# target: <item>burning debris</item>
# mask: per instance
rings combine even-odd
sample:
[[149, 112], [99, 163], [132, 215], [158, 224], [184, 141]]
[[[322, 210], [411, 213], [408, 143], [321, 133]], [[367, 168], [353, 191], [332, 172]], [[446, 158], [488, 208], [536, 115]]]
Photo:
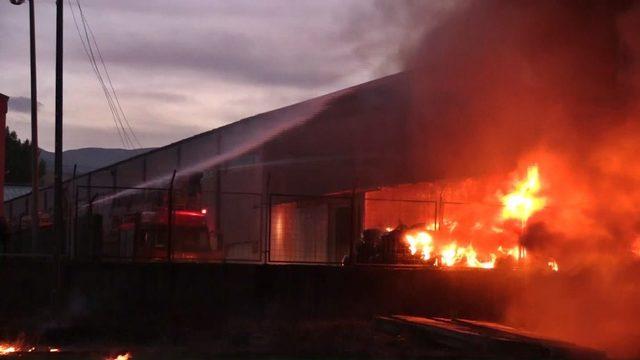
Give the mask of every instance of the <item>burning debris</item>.
[[[527, 256], [527, 248], [522, 244], [527, 235], [528, 220], [546, 207], [547, 199], [540, 194], [543, 188], [538, 165], [532, 165], [527, 168], [527, 177], [515, 181], [510, 192], [505, 194], [499, 191], [491, 190], [493, 201], [498, 200], [501, 206], [485, 206], [478, 212], [459, 211], [443, 216], [445, 200], [441, 200], [439, 205], [441, 217], [430, 223], [407, 226], [401, 225], [395, 228], [388, 227], [376, 237], [376, 233], [371, 231], [366, 233], [360, 248], [361, 252], [367, 253], [370, 260], [377, 250], [384, 252], [395, 248], [396, 256], [378, 256], [387, 262], [407, 263], [418, 263], [435, 267], [446, 268], [466, 267], [471, 268], [492, 269], [498, 266], [515, 268], [536, 267], [558, 271], [559, 267], [557, 261], [543, 254], [532, 253], [536, 256]], [[401, 244], [393, 245], [396, 241]]]
[[[583, 344], [605, 348], [617, 356], [638, 357], [640, 290], [637, 285], [640, 225], [640, 168], [637, 157], [640, 152], [639, 100], [640, 78], [640, 3], [636, 1], [520, 1], [484, 0], [459, 3], [438, 26], [424, 35], [404, 60], [407, 68], [412, 70], [411, 109], [412, 122], [407, 131], [408, 142], [416, 145], [409, 163], [428, 164], [454, 177], [503, 172], [517, 164], [537, 164], [541, 180], [538, 201], [524, 199], [538, 191], [535, 183], [526, 184], [507, 199], [502, 215], [520, 214], [511, 218], [521, 224], [504, 223], [504, 234], [519, 234], [521, 261], [529, 262], [534, 257], [550, 270], [560, 269], [563, 275], [551, 280], [531, 282], [509, 306], [504, 317], [525, 327]], [[479, 249], [481, 242], [469, 237], [483, 262], [495, 249]], [[431, 235], [435, 246], [430, 253], [438, 255], [438, 236]], [[431, 132], [440, 136], [428, 142], [423, 139]], [[412, 11], [417, 19], [425, 13]]]
[[18, 351], [20, 351], [20, 347], [16, 347], [15, 345], [7, 344], [0, 344], [0, 355], [5, 355], [14, 353]]
[[29, 346], [25, 345], [19, 341], [14, 343], [0, 343], [0, 356], [4, 356], [17, 354], [24, 353], [55, 353], [60, 352], [60, 348], [51, 347]]

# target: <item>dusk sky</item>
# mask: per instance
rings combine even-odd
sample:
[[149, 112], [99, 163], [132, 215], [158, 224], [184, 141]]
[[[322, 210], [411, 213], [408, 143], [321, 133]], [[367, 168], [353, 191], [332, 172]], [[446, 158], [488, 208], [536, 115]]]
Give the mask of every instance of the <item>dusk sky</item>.
[[[393, 1], [348, 0], [297, 1], [281, 0], [259, 1], [210, 1], [200, 0], [178, 1], [107, 1], [85, 0], [80, 2], [95, 34], [123, 108], [144, 147], [160, 146], [252, 115], [281, 107], [395, 72], [400, 69], [396, 56], [405, 35], [401, 27], [402, 15]], [[101, 89], [84, 52], [69, 9], [69, 3], [65, 1], [64, 149], [84, 147], [123, 147]], [[13, 6], [7, 0], [0, 2], [0, 92], [12, 97], [7, 123], [22, 138], [30, 137], [29, 93], [28, 6]], [[54, 91], [55, 4], [53, 0], [36, 0], [38, 91], [40, 106], [40, 147], [50, 151], [53, 147]]]

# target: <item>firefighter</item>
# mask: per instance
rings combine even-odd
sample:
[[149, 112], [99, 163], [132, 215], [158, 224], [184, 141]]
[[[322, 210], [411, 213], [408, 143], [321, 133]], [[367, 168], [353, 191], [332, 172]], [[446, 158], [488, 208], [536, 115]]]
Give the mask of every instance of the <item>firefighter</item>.
[[363, 231], [362, 237], [356, 246], [356, 257], [357, 263], [370, 263], [374, 262], [376, 253], [376, 248], [379, 241], [382, 233], [379, 229], [367, 229]]

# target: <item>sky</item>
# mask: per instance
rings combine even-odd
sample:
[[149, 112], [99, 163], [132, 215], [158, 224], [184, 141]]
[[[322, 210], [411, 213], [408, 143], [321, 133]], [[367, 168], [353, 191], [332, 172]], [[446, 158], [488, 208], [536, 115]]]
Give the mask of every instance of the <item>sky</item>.
[[[386, 19], [394, 7], [393, 0], [295, 0], [234, 1], [189, 0], [174, 1], [80, 0], [85, 14], [94, 32], [124, 111], [143, 147], [156, 147], [254, 115], [397, 72], [400, 68], [396, 58], [402, 30]], [[69, 2], [65, 1], [64, 86], [64, 148], [99, 147], [123, 148], [104, 96], [84, 52], [70, 12]], [[28, 4], [16, 6], [2, 0], [0, 6], [0, 92], [11, 97], [6, 123], [24, 139], [30, 137], [30, 102]], [[49, 151], [53, 148], [55, 41], [55, 0], [35, 0], [40, 147]]]

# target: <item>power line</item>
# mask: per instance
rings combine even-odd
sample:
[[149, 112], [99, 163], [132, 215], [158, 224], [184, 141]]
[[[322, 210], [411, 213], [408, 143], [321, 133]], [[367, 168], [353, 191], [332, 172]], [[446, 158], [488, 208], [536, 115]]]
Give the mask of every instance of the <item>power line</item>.
[[128, 129], [139, 148], [143, 147], [142, 146], [136, 135], [125, 114], [123, 110], [116, 92], [105, 64], [103, 57], [95, 39], [93, 32], [88, 22], [87, 23], [87, 27], [96, 47], [97, 52], [109, 84], [112, 90], [112, 92], [116, 102], [116, 104]]
[[[102, 89], [120, 140], [125, 148], [141, 148], [142, 146], [125, 114], [114, 87], [94, 34], [85, 16], [79, 0], [76, 0], [83, 31], [81, 30], [70, 0], [68, 0], [75, 26], [79, 36], [85, 53], [91, 65], [95, 75]], [[101, 71], [96, 59], [95, 53], [97, 53], [103, 70]], [[106, 76], [107, 82], [104, 81]]]
[[92, 67], [92, 69], [104, 93], [110, 111], [112, 115], [112, 118], [123, 147], [127, 147], [127, 144], [116, 116], [113, 105], [111, 101], [109, 92], [108, 92], [104, 83], [102, 80], [99, 70], [91, 54], [90, 49], [90, 44], [86, 43], [79, 26], [70, 0], [68, 0], [75, 26], [79, 36], [85, 53]]
[[[138, 147], [142, 147], [135, 134], [121, 106], [116, 92], [112, 82], [105, 63], [100, 50], [94, 34], [85, 16], [79, 0], [76, 0], [83, 22], [88, 30], [94, 45], [99, 57], [103, 69], [108, 81], [111, 92], [113, 94], [112, 101], [115, 99], [114, 108], [116, 108], [116, 112], [118, 115], [118, 109], [120, 116], [120, 123], [124, 122], [127, 126], [130, 135], [134, 139], [138, 146]], [[126, 134], [126, 129], [123, 128], [123, 129]], [[95, 63], [95, 57], [94, 60]]]
[[92, 69], [106, 97], [108, 106], [112, 116], [117, 133], [123, 146], [126, 147], [125, 141], [121, 131], [120, 127], [117, 122], [115, 114], [105, 87], [101, 79], [100, 75], [96, 66], [92, 59], [91, 55], [87, 46], [90, 44], [85, 44], [85, 40], [80, 29], [70, 0], [68, 0], [69, 6], [71, 11], [75, 26], [81, 41], [83, 49], [92, 67]]

